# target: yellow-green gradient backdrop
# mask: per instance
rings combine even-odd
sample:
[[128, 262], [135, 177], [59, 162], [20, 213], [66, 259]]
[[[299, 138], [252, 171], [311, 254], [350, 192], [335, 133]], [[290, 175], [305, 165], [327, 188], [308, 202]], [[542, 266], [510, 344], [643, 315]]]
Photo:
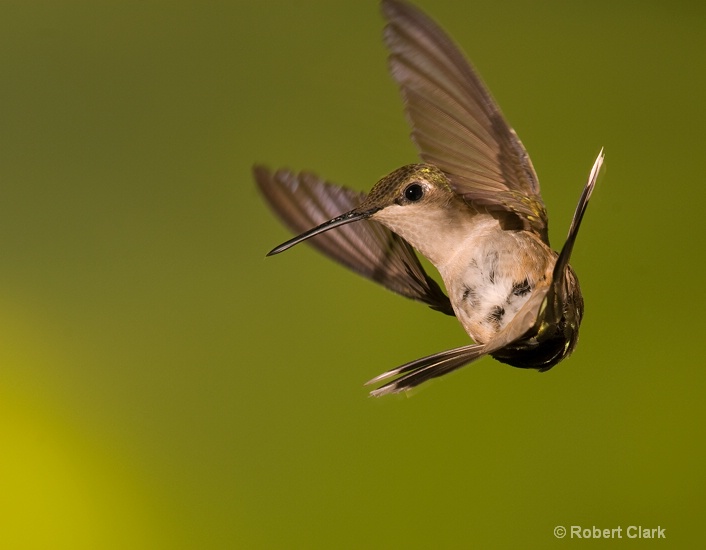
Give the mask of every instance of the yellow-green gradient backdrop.
[[704, 173], [706, 10], [698, 2], [470, 2], [418, 0], [463, 45], [532, 155], [550, 215], [552, 243], [559, 249], [592, 162], [605, 145], [607, 172], [590, 205], [572, 262], [580, 276], [587, 308], [576, 354], [546, 375], [518, 370], [487, 359], [427, 386], [413, 396], [370, 400], [362, 382], [403, 362], [469, 341], [456, 321], [404, 300], [336, 266], [304, 245], [267, 261], [263, 254], [289, 236], [261, 202], [249, 172], [254, 161], [311, 170], [357, 189], [369, 189], [380, 176], [415, 159], [397, 90], [387, 74], [378, 3], [370, 1], [57, 2], [16, 0], [0, 4], [0, 537], [4, 548], [322, 548], [405, 547], [548, 548], [579, 544], [553, 535], [556, 525], [624, 529], [621, 544], [634, 549], [639, 542], [625, 538], [628, 525], [667, 528], [660, 549], [703, 545], [704, 475], [705, 198]]

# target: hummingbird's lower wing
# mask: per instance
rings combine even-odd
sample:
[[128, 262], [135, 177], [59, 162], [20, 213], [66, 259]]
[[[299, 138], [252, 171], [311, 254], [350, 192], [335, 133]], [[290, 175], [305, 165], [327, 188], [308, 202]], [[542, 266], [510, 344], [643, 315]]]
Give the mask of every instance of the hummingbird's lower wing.
[[371, 396], [377, 397], [389, 394], [402, 392], [417, 386], [430, 379], [441, 376], [453, 371], [486, 355], [490, 355], [523, 338], [528, 332], [535, 328], [549, 288], [549, 283], [537, 287], [530, 298], [503, 330], [499, 332], [490, 340], [484, 344], [473, 344], [440, 352], [411, 362], [384, 373], [367, 382], [366, 385], [376, 384], [387, 380], [393, 379], [377, 389], [370, 392]]
[[371, 396], [377, 397], [389, 394], [396, 393], [411, 389], [430, 379], [441, 376], [459, 368], [487, 354], [486, 346], [481, 344], [473, 344], [441, 352], [416, 360], [384, 373], [368, 381], [366, 385], [376, 384], [397, 377], [399, 377], [370, 392]]
[[[370, 220], [362, 220], [313, 237], [309, 242], [315, 248], [337, 262], [401, 295], [424, 303], [448, 315], [455, 315], [449, 300], [436, 282], [428, 276], [411, 246], [403, 239], [380, 224]], [[366, 195], [325, 181], [311, 173], [303, 172], [297, 174], [287, 170], [272, 172], [263, 166], [254, 166], [253, 173], [258, 186], [272, 209], [293, 232], [300, 233], [324, 221], [354, 209], [362, 203]]]

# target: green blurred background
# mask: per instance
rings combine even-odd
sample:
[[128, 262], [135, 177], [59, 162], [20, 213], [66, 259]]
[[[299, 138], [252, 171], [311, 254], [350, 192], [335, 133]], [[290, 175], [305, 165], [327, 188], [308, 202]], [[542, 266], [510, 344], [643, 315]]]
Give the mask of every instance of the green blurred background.
[[369, 189], [380, 176], [415, 159], [397, 90], [387, 74], [378, 4], [374, 1], [14, 2], [0, 5], [0, 531], [6, 548], [559, 547], [579, 543], [552, 535], [556, 525], [665, 527], [663, 548], [703, 544], [705, 379], [703, 349], [705, 292], [704, 167], [706, 9], [698, 2], [522, 2], [418, 0], [466, 50], [529, 150], [542, 183], [554, 247], [559, 248], [598, 148], [605, 145], [607, 171], [588, 211], [572, 262], [581, 279], [587, 309], [578, 350], [547, 375], [514, 369], [486, 359], [409, 396], [370, 400], [362, 382], [410, 359], [469, 342], [458, 323], [358, 278], [304, 246], [265, 261], [263, 254], [289, 236], [259, 198], [249, 171], [254, 162], [308, 169], [357, 189]]

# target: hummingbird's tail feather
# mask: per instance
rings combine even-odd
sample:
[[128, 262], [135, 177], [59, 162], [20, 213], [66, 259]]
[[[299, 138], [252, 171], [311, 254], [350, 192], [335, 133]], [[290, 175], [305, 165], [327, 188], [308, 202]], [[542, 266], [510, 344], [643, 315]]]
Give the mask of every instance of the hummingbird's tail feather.
[[[588, 204], [600, 174], [605, 155], [602, 147], [592, 168], [587, 181], [577, 205], [570, 227], [567, 238], [559, 254], [553, 270], [552, 281], [547, 296], [546, 303], [552, 306], [544, 309], [541, 322], [553, 326], [557, 324], [563, 324], [566, 328], [564, 336], [567, 345], [562, 353], [557, 355], [553, 362], [541, 370], [546, 370], [564, 357], [570, 354], [577, 342], [579, 325], [583, 316], [583, 300], [581, 294], [575, 290], [578, 286], [578, 281], [569, 263], [578, 232]], [[566, 312], [573, 312], [567, 318]]]
[[417, 360], [416, 360], [384, 373], [367, 382], [366, 385], [375, 384], [399, 376], [399, 377], [370, 392], [371, 396], [377, 397], [389, 394], [402, 392], [417, 386], [430, 379], [444, 375], [465, 365], [487, 354], [488, 350], [487, 346], [479, 344], [473, 344], [437, 353]]
[[[431, 308], [449, 315], [455, 315], [449, 300], [436, 282], [425, 271], [411, 246], [403, 239], [380, 224], [371, 220], [363, 219], [317, 235], [307, 242], [331, 259], [403, 296], [425, 303]], [[296, 233], [304, 232], [326, 220], [334, 218], [359, 207], [367, 195], [328, 182], [310, 173], [304, 172], [297, 174], [287, 170], [273, 172], [262, 166], [254, 166], [253, 173], [259, 188], [272, 209], [289, 228]]]
[[579, 228], [600, 173], [605, 158], [604, 149], [601, 148], [592, 168], [587, 182], [577, 205], [570, 227], [567, 238], [555, 265], [554, 278], [557, 279], [561, 277], [568, 264], [578, 232]]

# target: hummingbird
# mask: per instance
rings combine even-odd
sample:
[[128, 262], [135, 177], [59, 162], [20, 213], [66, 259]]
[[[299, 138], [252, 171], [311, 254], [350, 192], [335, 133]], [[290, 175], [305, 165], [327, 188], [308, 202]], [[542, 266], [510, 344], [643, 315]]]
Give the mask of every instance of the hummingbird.
[[[457, 318], [474, 343], [419, 358], [371, 379], [367, 384], [380, 386], [370, 392], [374, 397], [409, 390], [430, 379], [442, 376], [487, 355], [515, 367], [546, 371], [570, 355], [576, 346], [584, 305], [578, 279], [569, 262], [580, 225], [604, 160], [603, 150], [598, 154], [573, 216], [565, 244], [558, 254], [549, 245], [547, 213], [540, 192], [538, 179], [527, 152], [478, 75], [456, 45], [436, 23], [417, 8], [403, 0], [381, 0], [385, 20], [384, 41], [389, 51], [389, 70], [400, 89], [413, 140], [423, 162], [400, 167], [378, 181], [367, 194], [331, 183], [309, 172], [272, 171], [258, 164], [253, 169], [254, 179], [270, 207], [297, 236], [274, 248], [267, 256], [278, 254], [305, 240], [333, 260], [392, 291]], [[429, 260], [442, 278], [446, 292], [425, 272], [415, 250]]]

